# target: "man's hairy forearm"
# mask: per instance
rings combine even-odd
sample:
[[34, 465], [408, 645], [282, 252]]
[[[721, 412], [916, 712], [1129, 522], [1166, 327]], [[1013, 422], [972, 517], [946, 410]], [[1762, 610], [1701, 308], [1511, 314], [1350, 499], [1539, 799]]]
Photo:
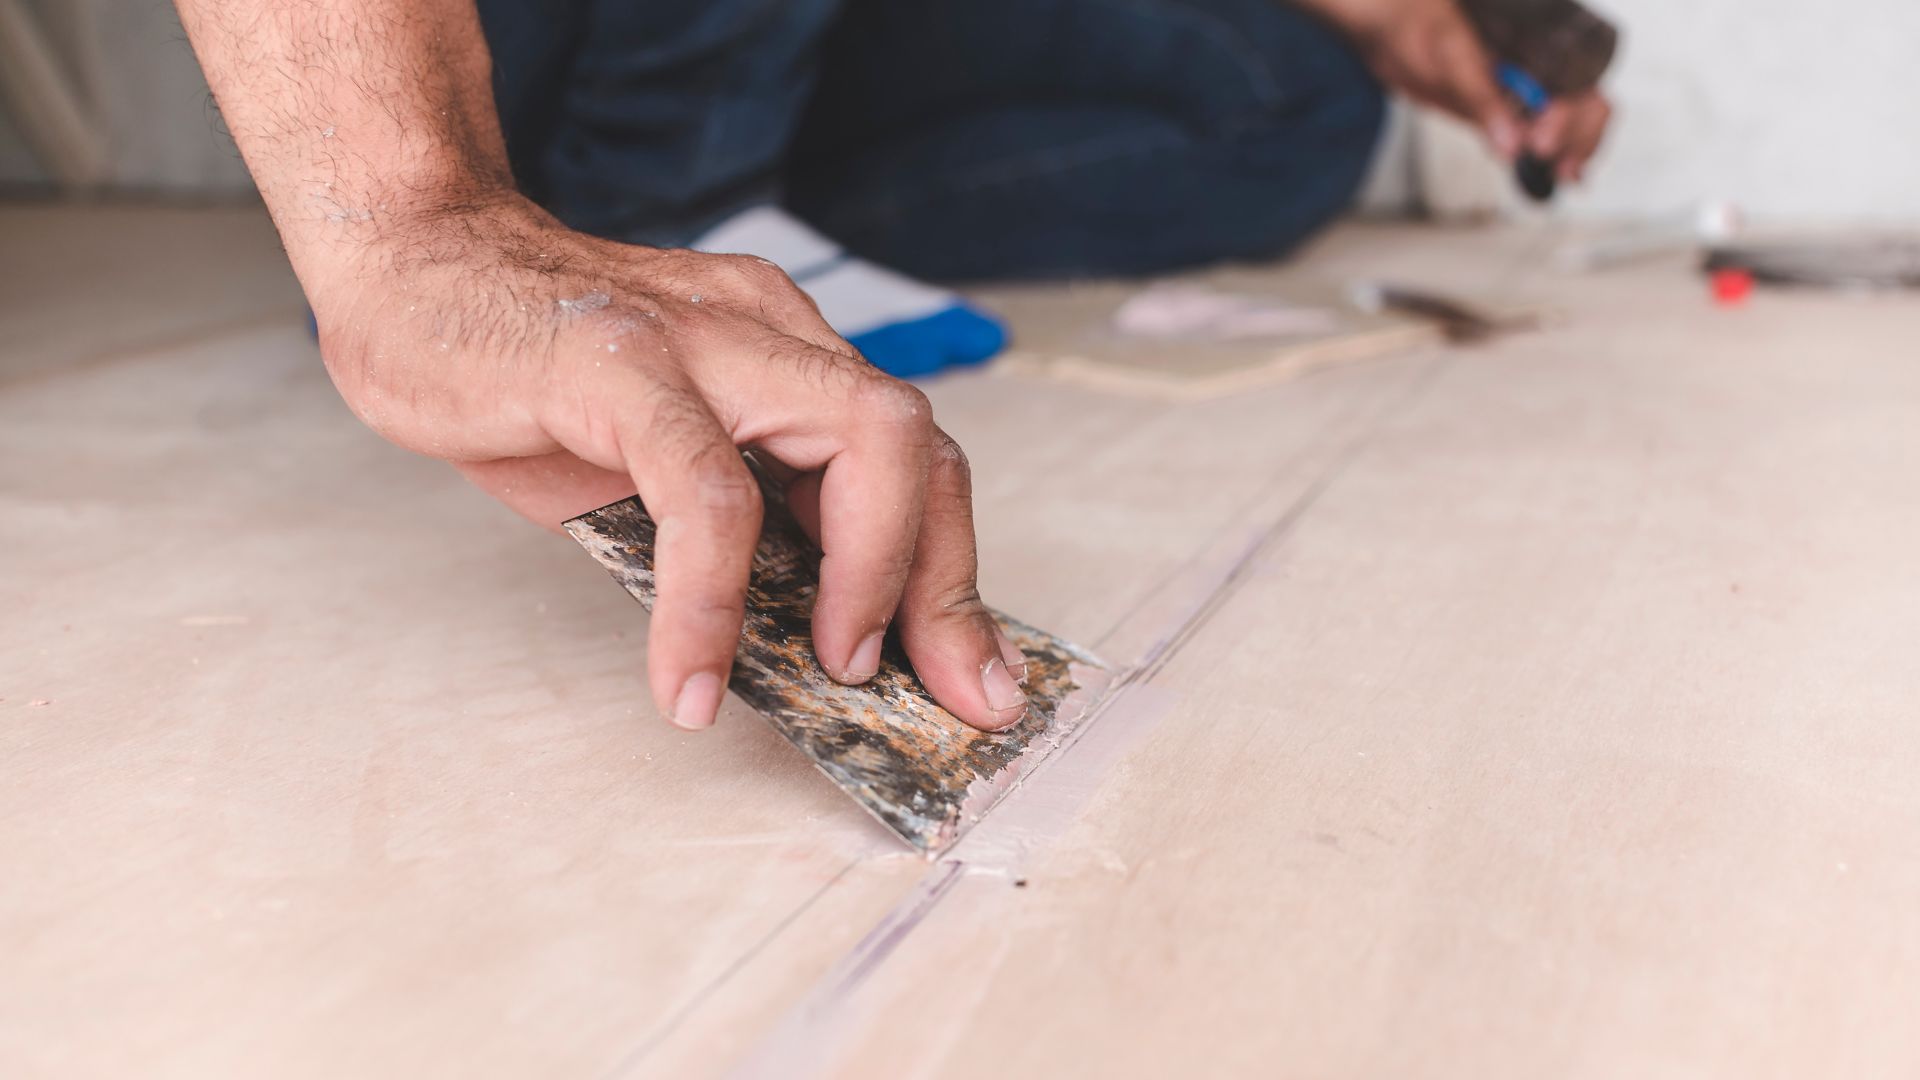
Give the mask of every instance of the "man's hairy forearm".
[[408, 234], [419, 219], [512, 199], [512, 182], [490, 87], [490, 62], [472, 0], [177, 0], [180, 14], [221, 109], [310, 293], [318, 276], [387, 240]]

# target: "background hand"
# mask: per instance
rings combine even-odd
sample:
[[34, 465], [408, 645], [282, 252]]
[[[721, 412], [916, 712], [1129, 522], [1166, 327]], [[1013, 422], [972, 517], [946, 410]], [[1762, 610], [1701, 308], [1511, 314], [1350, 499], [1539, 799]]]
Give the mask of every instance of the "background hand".
[[1387, 87], [1421, 104], [1440, 109], [1478, 128], [1498, 157], [1512, 162], [1524, 149], [1554, 162], [1562, 179], [1580, 180], [1607, 127], [1612, 110], [1598, 91], [1553, 102], [1536, 117], [1526, 120], [1502, 92], [1495, 75], [1495, 60], [1455, 0], [1306, 0], [1307, 4], [1348, 31], [1372, 69]]

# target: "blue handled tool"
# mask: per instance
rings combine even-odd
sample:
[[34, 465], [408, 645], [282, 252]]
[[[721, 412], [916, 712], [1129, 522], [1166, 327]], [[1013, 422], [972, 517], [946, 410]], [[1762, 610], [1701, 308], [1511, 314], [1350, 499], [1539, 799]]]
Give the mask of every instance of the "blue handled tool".
[[[1613, 60], [1620, 36], [1616, 27], [1575, 0], [1458, 0], [1491, 55], [1504, 61], [1496, 66], [1496, 79], [1524, 115], [1531, 117], [1543, 112], [1554, 98], [1568, 98], [1594, 90]], [[1555, 163], [1524, 152], [1516, 163], [1516, 180], [1531, 198], [1544, 202], [1552, 197], [1556, 186]]]
[[[1497, 64], [1497, 78], [1524, 116], [1530, 119], [1544, 111], [1552, 98], [1541, 84], [1524, 70], [1509, 62]], [[1523, 191], [1536, 202], [1548, 202], [1555, 194], [1557, 183], [1554, 163], [1527, 151], [1523, 150], [1515, 165], [1516, 180]]]

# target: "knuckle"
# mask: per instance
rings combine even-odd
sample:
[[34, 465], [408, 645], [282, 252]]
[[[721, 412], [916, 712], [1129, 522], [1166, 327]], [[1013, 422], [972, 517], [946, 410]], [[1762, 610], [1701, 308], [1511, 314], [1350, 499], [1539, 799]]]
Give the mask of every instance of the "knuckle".
[[877, 375], [862, 382], [857, 391], [858, 404], [873, 421], [890, 426], [911, 429], [931, 430], [933, 426], [931, 402], [923, 391], [900, 380]]
[[683, 462], [694, 460], [712, 441], [713, 419], [702, 401], [690, 391], [676, 386], [657, 386], [651, 395], [652, 405], [649, 426], [656, 453], [677, 458]]
[[933, 447], [933, 468], [939, 471], [950, 486], [960, 493], [970, 492], [973, 474], [971, 462], [959, 443], [943, 431], [937, 431]]
[[721, 629], [728, 629], [742, 617], [746, 594], [742, 587], [712, 581], [708, 587], [697, 591], [686, 599], [682, 610], [699, 623]]
[[967, 579], [935, 590], [928, 598], [927, 614], [938, 618], [965, 621], [984, 614], [986, 609], [975, 581], [970, 574]]
[[761, 496], [758, 487], [736, 451], [729, 445], [713, 444], [696, 454], [688, 470], [688, 480], [703, 511], [713, 516], [731, 519], [751, 518], [757, 520], [762, 510]]
[[800, 291], [784, 270], [769, 260], [752, 255], [720, 255], [719, 270], [735, 285], [751, 293], [783, 295]]
[[757, 523], [761, 510], [760, 491], [738, 450], [727, 440], [704, 402], [690, 391], [679, 387], [661, 387], [655, 394], [650, 426], [649, 448], [663, 467], [675, 471], [694, 501], [691, 508], [704, 517], [715, 519], [746, 519]]

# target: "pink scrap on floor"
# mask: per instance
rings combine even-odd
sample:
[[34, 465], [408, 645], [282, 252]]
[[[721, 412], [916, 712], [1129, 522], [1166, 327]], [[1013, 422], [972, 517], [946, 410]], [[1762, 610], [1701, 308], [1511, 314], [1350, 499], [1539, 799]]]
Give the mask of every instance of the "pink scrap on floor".
[[1113, 316], [1113, 326], [1121, 334], [1138, 337], [1216, 341], [1323, 334], [1334, 330], [1339, 323], [1336, 314], [1324, 308], [1298, 306], [1274, 299], [1227, 293], [1196, 285], [1170, 284], [1150, 287], [1122, 304]]

